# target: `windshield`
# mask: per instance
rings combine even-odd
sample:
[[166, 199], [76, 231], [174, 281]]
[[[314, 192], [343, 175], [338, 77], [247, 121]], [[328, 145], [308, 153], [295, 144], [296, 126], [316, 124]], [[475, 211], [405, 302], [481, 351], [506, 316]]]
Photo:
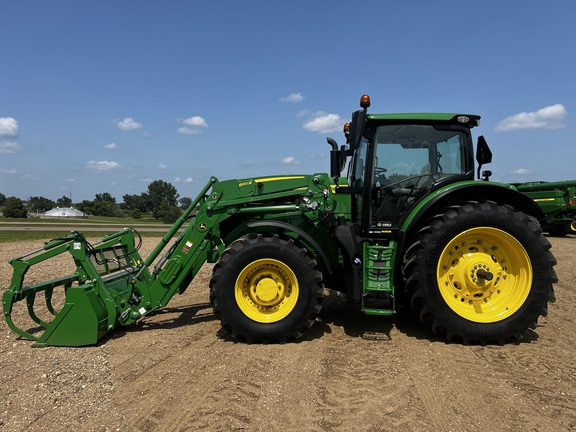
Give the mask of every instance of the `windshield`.
[[377, 128], [375, 134], [375, 156], [373, 174], [371, 226], [379, 228], [397, 226], [410, 209], [439, 181], [451, 176], [465, 174], [466, 169], [465, 154], [467, 134], [462, 130], [439, 130], [430, 125], [386, 125]]
[[395, 125], [378, 127], [376, 135], [376, 167], [387, 169], [389, 178], [397, 180], [408, 177], [431, 173], [444, 175], [453, 174], [464, 174], [463, 152], [465, 135], [461, 132], [447, 131], [440, 131], [429, 125]]

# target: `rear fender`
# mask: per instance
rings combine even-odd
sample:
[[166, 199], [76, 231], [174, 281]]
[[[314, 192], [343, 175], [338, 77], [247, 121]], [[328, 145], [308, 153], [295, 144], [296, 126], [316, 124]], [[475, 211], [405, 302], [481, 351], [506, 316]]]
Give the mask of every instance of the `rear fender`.
[[539, 206], [531, 199], [508, 185], [499, 183], [491, 182], [466, 181], [452, 184], [439, 189], [429, 195], [416, 205], [404, 222], [401, 228], [402, 232], [406, 233], [405, 237], [410, 238], [413, 233], [420, 228], [425, 221], [445, 208], [452, 206], [459, 203], [474, 201], [492, 201], [501, 204], [507, 204], [522, 212], [539, 220], [544, 216]]

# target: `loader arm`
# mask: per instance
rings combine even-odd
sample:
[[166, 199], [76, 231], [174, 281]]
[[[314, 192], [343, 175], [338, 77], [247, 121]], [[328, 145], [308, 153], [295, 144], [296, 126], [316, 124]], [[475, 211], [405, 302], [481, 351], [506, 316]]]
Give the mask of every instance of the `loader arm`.
[[[149, 287], [146, 279], [141, 282], [137, 277], [134, 282], [136, 291], [148, 294], [139, 302], [138, 309], [132, 311], [135, 319], [167, 304], [176, 292], [182, 294], [205, 262], [215, 262], [227, 246], [222, 239], [221, 227], [224, 221], [234, 216], [240, 216], [259, 221], [276, 219], [280, 217], [297, 216], [310, 220], [317, 219], [320, 212], [327, 205], [329, 196], [328, 175], [316, 174], [220, 181], [213, 177], [144, 263], [143, 268], [148, 268], [158, 257], [161, 251], [189, 217], [193, 210], [197, 208], [197, 213], [170, 248], [156, 264], [152, 273], [153, 282]], [[246, 222], [244, 226], [246, 230], [255, 225]], [[226, 238], [229, 243], [236, 238]]]

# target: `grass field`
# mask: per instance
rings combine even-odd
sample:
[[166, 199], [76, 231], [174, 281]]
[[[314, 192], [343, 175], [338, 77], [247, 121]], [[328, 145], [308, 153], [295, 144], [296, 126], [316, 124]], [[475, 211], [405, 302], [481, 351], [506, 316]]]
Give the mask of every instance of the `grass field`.
[[0, 243], [29, 240], [37, 240], [42, 242], [67, 235], [73, 230], [81, 231], [89, 238], [99, 238], [127, 227], [133, 227], [144, 237], [157, 237], [164, 234], [171, 227], [152, 218], [143, 218], [139, 219], [110, 217], [91, 217], [86, 219], [38, 218], [25, 218], [20, 219], [0, 217]]
[[[37, 240], [42, 243], [49, 240], [65, 236], [71, 233], [68, 231], [62, 230], [64, 231], [0, 231], [0, 244], [10, 242], [32, 240]], [[108, 232], [104, 231], [92, 231], [88, 230], [82, 230], [83, 234], [88, 238], [99, 238], [103, 237], [107, 234], [119, 231], [119, 229], [112, 229]], [[159, 231], [147, 232], [138, 231], [142, 237], [160, 237], [168, 230], [157, 230]]]
[[7, 224], [37, 224], [35, 223], [43, 224], [47, 223], [56, 224], [61, 224], [65, 225], [69, 223], [86, 225], [97, 224], [124, 224], [128, 223], [131, 225], [145, 224], [162, 225], [162, 223], [150, 216], [137, 219], [126, 217], [115, 217], [95, 216], [91, 216], [88, 218], [41, 218], [37, 217], [21, 218], [12, 218], [0, 217], [0, 225]]

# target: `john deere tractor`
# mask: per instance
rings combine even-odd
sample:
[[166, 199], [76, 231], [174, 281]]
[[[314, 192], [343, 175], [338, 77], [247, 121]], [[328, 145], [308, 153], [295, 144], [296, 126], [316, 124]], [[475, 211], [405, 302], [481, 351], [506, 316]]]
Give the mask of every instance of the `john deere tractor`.
[[[47, 242], [40, 248], [9, 261], [14, 269], [11, 282], [3, 297], [4, 317], [12, 330], [39, 345], [78, 346], [92, 344], [119, 326], [127, 326], [165, 306], [176, 293], [183, 293], [205, 262], [215, 263], [208, 293], [215, 315], [234, 338], [250, 342], [283, 342], [300, 337], [315, 321], [320, 313], [325, 287], [342, 293], [368, 315], [393, 316], [400, 302], [410, 307], [419, 321], [447, 339], [467, 343], [501, 343], [521, 339], [526, 329], [534, 329], [553, 292], [555, 260], [537, 222], [543, 216], [537, 203], [511, 186], [489, 181], [490, 171], [484, 171], [479, 179], [482, 165], [491, 162], [492, 153], [481, 136], [474, 153], [471, 129], [479, 124], [479, 116], [459, 113], [368, 114], [369, 97], [361, 97], [361, 109], [353, 113], [351, 122], [345, 126], [346, 144], [340, 146], [329, 137], [331, 173], [255, 177], [222, 181], [212, 177], [194, 201], [146, 259], [139, 256], [139, 235], [134, 229], [125, 229], [91, 244], [80, 231]], [[62, 253], [70, 256], [76, 269], [53, 280], [27, 285], [25, 281], [30, 269]], [[13, 308], [24, 300], [34, 323], [30, 329], [14, 322]], [[47, 311], [40, 314], [35, 306], [36, 295], [43, 292]], [[66, 295], [61, 308], [52, 300], [57, 292]]]

